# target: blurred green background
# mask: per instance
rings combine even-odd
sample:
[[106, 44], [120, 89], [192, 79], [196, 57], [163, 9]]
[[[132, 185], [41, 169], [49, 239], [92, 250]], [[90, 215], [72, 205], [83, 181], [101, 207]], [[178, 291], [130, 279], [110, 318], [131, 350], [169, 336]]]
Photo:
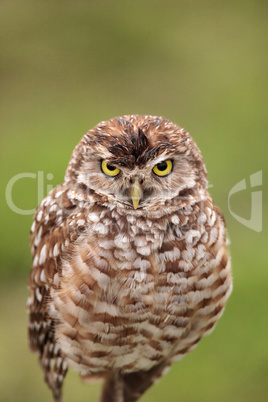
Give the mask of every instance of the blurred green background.
[[[1, 145], [1, 222], [0, 233], [1, 261], [0, 284], [0, 401], [52, 401], [51, 396], [42, 379], [36, 356], [29, 352], [26, 337], [27, 316], [25, 309], [27, 294], [26, 284], [31, 264], [28, 244], [32, 215], [14, 212], [6, 200], [5, 189], [16, 174], [32, 174], [13, 183], [11, 195], [12, 205], [24, 211], [36, 208], [38, 186], [36, 176], [39, 171], [39, 189], [45, 192], [62, 181], [72, 150], [85, 132], [99, 122], [117, 115], [132, 113], [163, 115], [189, 130], [202, 152], [207, 166], [212, 196], [225, 215], [231, 243], [234, 283], [234, 291], [223, 316], [212, 335], [202, 340], [197, 349], [175, 365], [165, 377], [145, 394], [141, 401], [226, 402], [267, 401], [268, 389], [267, 338], [267, 278], [267, 200], [266, 193], [268, 129], [267, 108], [267, 67], [268, 63], [267, 48], [268, 29], [267, 18], [267, 2], [259, 0], [205, 1], [135, 0], [103, 1], [2, 0], [0, 4], [0, 32], [2, 41], [0, 62], [1, 82]], [[262, 231], [258, 232], [238, 222], [230, 212], [250, 220], [251, 212], [250, 175], [262, 170], [264, 185], [254, 188], [263, 194], [263, 212], [258, 201], [256, 220], [262, 219]], [[65, 380], [64, 401], [97, 401], [101, 384], [82, 385], [77, 375], [71, 371]], [[234, 194], [228, 209], [228, 195], [233, 186], [246, 179], [247, 189]]]

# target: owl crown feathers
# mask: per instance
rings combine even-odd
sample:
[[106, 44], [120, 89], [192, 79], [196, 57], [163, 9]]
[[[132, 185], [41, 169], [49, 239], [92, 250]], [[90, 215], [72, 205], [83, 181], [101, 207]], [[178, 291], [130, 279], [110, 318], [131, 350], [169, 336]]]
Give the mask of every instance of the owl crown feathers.
[[[204, 162], [200, 151], [190, 135], [187, 131], [168, 120], [162, 117], [135, 115], [127, 115], [114, 118], [108, 121], [103, 121], [86, 133], [74, 150], [65, 175], [65, 182], [73, 183], [77, 183], [81, 182], [81, 171], [86, 169], [89, 177], [93, 168], [88, 168], [91, 159], [95, 159], [95, 165], [103, 158], [110, 164], [127, 169], [131, 171], [137, 168], [141, 169], [150, 162], [156, 160], [158, 162], [174, 156], [178, 159], [178, 164], [184, 165], [180, 162], [187, 159], [188, 164], [181, 167], [181, 181], [183, 175], [187, 176], [190, 167], [192, 176], [195, 176], [197, 185], [200, 188], [207, 189], [207, 174]], [[90, 178], [81, 183], [90, 188]]]

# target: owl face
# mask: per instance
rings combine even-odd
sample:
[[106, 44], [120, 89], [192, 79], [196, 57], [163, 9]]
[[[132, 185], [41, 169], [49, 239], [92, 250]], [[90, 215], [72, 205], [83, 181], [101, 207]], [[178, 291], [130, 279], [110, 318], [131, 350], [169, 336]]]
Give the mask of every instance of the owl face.
[[66, 180], [71, 179], [90, 191], [95, 193], [102, 204], [115, 205], [132, 211], [159, 208], [176, 201], [191, 197], [193, 193], [206, 186], [206, 172], [200, 152], [191, 137], [184, 130], [165, 119], [141, 116], [126, 116], [101, 123], [95, 128], [87, 133], [75, 150], [66, 174]]

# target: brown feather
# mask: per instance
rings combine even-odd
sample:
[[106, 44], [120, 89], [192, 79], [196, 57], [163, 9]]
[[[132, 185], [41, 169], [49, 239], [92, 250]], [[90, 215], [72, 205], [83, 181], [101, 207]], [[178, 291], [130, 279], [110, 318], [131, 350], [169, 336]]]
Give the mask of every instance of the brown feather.
[[[76, 370], [84, 380], [101, 378], [105, 381], [101, 402], [135, 402], [176, 361], [180, 359], [197, 345], [201, 338], [212, 330], [221, 315], [232, 288], [230, 261], [226, 246], [225, 225], [222, 214], [214, 204], [207, 190], [207, 174], [200, 151], [188, 133], [180, 127], [161, 117], [131, 115], [119, 117], [100, 123], [85, 135], [75, 149], [67, 169], [64, 183], [48, 194], [36, 211], [31, 237], [33, 264], [29, 281], [29, 339], [31, 350], [38, 352], [41, 366], [56, 401], [60, 401], [63, 381], [69, 366]], [[156, 176], [153, 167], [164, 160], [172, 160], [172, 172], [165, 177]], [[142, 195], [137, 209], [133, 208], [129, 190], [134, 182], [139, 184]], [[101, 164], [102, 159], [120, 169], [118, 176], [110, 177], [102, 172]]]

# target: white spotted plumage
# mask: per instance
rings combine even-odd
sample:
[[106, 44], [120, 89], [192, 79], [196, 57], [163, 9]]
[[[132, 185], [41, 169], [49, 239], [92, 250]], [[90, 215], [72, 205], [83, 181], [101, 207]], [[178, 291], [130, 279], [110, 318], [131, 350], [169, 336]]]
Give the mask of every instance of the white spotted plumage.
[[[214, 205], [208, 192], [205, 166], [199, 150], [187, 132], [164, 118], [134, 115], [120, 117], [101, 123], [82, 138], [71, 158], [63, 184], [52, 190], [37, 210], [31, 232], [33, 263], [29, 284], [31, 294], [28, 300], [30, 314], [29, 335], [31, 348], [39, 353], [40, 362], [45, 374], [45, 379], [57, 401], [61, 400], [62, 383], [69, 366], [77, 370], [84, 379], [101, 377], [106, 381], [100, 401], [105, 402], [114, 394], [114, 401], [134, 402], [159, 378], [164, 374], [173, 362], [179, 360], [197, 345], [200, 339], [211, 331], [222, 313], [232, 287], [229, 258], [226, 245], [224, 220], [218, 208]], [[172, 160], [172, 171], [165, 177], [156, 177], [152, 167], [166, 160]], [[101, 168], [102, 159], [120, 170], [117, 177], [106, 177]], [[140, 193], [138, 206], [132, 202], [131, 195], [138, 183]]]

